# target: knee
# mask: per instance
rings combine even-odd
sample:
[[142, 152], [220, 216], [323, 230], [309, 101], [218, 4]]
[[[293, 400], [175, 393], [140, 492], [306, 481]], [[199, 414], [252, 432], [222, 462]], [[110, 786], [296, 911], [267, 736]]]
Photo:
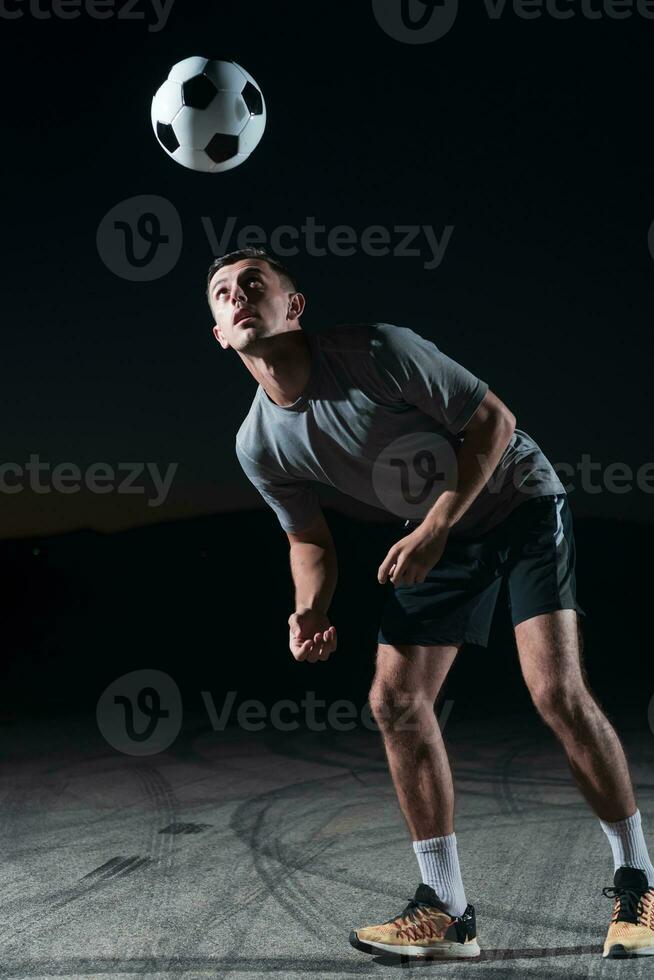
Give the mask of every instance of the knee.
[[422, 692], [392, 684], [382, 679], [376, 679], [370, 689], [368, 697], [371, 712], [380, 730], [385, 733], [415, 730], [422, 714], [426, 711], [433, 713], [433, 702]]
[[588, 692], [581, 684], [573, 685], [566, 685], [558, 683], [541, 683], [532, 687], [530, 691], [533, 702], [539, 714], [548, 725], [554, 729], [575, 727], [587, 712], [593, 701]]

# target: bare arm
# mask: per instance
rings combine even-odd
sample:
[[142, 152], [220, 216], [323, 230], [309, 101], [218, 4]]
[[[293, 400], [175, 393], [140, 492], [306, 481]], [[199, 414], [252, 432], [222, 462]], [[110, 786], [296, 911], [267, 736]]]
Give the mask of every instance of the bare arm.
[[456, 490], [443, 491], [423, 521], [425, 527], [449, 529], [462, 517], [490, 478], [507, 446], [515, 429], [516, 419], [507, 407], [493, 392], [489, 390], [463, 432], [464, 439], [457, 455], [458, 478]]
[[287, 532], [290, 545], [290, 566], [295, 589], [295, 610], [289, 618], [290, 635], [290, 648], [297, 660], [307, 659], [311, 662], [328, 659], [329, 655], [336, 647], [336, 629], [330, 625], [327, 613], [334, 594], [337, 582], [337, 557], [332, 535], [321, 511], [315, 521], [301, 532]]
[[457, 455], [458, 475], [456, 490], [442, 492], [419, 526], [392, 546], [378, 570], [378, 581], [383, 585], [389, 578], [394, 586], [423, 583], [429, 571], [441, 558], [451, 528], [467, 510], [489, 479], [508, 445], [515, 428], [516, 418], [498, 397], [489, 390], [464, 431], [464, 438]]

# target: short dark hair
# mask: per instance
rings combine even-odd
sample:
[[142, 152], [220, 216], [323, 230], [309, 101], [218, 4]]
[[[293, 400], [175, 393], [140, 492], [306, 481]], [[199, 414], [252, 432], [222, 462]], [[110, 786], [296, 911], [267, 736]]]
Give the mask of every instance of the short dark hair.
[[278, 275], [283, 284], [292, 292], [299, 292], [299, 285], [294, 275], [280, 262], [261, 248], [249, 246], [223, 255], [214, 259], [209, 268], [207, 279], [207, 300], [211, 306], [211, 298], [209, 290], [210, 284], [216, 272], [225, 266], [247, 259], [255, 259], [266, 262]]

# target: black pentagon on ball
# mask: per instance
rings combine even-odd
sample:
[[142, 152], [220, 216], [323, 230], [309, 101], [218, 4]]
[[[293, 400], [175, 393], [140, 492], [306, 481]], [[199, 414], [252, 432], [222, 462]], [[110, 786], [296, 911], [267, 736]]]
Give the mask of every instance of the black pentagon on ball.
[[214, 163], [220, 163], [228, 160], [237, 155], [239, 146], [238, 140], [237, 136], [221, 134], [215, 134], [205, 149], [205, 152]]
[[192, 108], [201, 110], [207, 108], [215, 96], [217, 91], [211, 80], [205, 74], [200, 74], [184, 82], [182, 86], [182, 97], [184, 105]]
[[252, 83], [248, 81], [242, 93], [242, 96], [251, 115], [261, 115], [263, 112], [263, 101], [261, 93]]
[[157, 122], [156, 133], [158, 138], [161, 143], [170, 153], [174, 153], [180, 145], [172, 126], [173, 125]]

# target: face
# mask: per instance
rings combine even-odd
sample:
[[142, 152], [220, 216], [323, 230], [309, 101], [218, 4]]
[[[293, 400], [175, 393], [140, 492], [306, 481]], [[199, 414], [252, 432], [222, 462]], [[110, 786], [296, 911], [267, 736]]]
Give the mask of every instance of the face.
[[268, 263], [257, 259], [244, 259], [218, 270], [212, 278], [209, 291], [211, 308], [215, 318], [214, 335], [224, 349], [229, 347], [243, 351], [252, 350], [258, 341], [292, 329], [297, 329], [297, 320], [304, 307], [304, 299], [300, 293], [291, 293]]

